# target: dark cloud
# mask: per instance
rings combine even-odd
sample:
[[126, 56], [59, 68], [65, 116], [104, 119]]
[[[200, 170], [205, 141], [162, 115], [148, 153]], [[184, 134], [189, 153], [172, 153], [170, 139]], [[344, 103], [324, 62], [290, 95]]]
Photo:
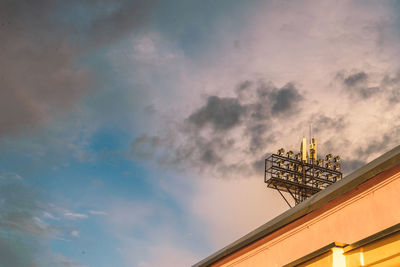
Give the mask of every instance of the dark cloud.
[[[370, 156], [383, 152], [393, 145], [400, 135], [400, 130], [395, 129], [375, 140], [356, 143], [366, 144], [356, 149], [352, 148], [352, 140], [343, 134], [352, 126], [346, 116], [342, 114], [334, 116], [323, 111], [311, 114], [305, 119], [300, 106], [305, 98], [291, 82], [280, 88], [270, 83], [246, 80], [233, 88], [236, 95], [229, 98], [210, 96], [201, 107], [189, 114], [181, 124], [184, 125], [170, 137], [145, 138], [148, 147], [147, 151], [151, 151], [156, 143], [157, 147], [155, 155], [156, 162], [169, 166], [179, 167], [183, 166], [202, 171], [215, 171], [220, 178], [232, 175], [250, 175], [263, 173], [265, 153], [271, 148], [276, 146], [275, 141], [280, 133], [277, 130], [283, 114], [287, 120], [296, 120], [296, 126], [290, 131], [297, 131], [311, 122], [317, 137], [323, 136], [324, 139], [319, 140], [318, 149], [319, 156], [329, 153], [342, 156], [342, 170], [345, 175], [366, 163]], [[346, 83], [356, 88], [367, 79], [364, 74], [347, 77]], [[394, 78], [386, 78], [384, 86], [392, 86], [398, 84]], [[211, 127], [211, 131], [203, 130], [207, 126]]]
[[260, 102], [268, 101], [271, 97], [271, 92], [274, 91], [279, 90], [271, 83], [266, 83], [262, 81], [259, 81], [256, 90], [257, 96]]
[[[236, 94], [236, 98], [222, 98], [215, 96], [209, 97], [206, 104], [189, 116], [186, 122], [196, 126], [197, 131], [209, 123], [213, 129], [219, 130], [206, 137], [199, 138], [199, 132], [192, 131], [190, 138], [194, 139], [203, 140], [200, 142], [196, 142], [193, 148], [194, 151], [198, 150], [205, 151], [204, 157], [200, 157], [201, 161], [209, 165], [222, 164], [224, 156], [222, 156], [230, 147], [223, 146], [224, 142], [220, 137], [223, 130], [227, 136], [227, 131], [237, 126], [243, 130], [244, 140], [248, 140], [248, 153], [259, 153], [274, 141], [275, 137], [271, 132], [271, 128], [266, 125], [272, 125], [272, 119], [273, 115], [285, 114], [288, 116], [293, 115], [295, 111], [299, 111], [299, 104], [304, 98], [293, 84], [289, 83], [281, 88], [277, 88], [271, 83], [265, 83], [262, 81], [251, 81], [247, 80], [239, 83], [235, 90]], [[213, 143], [212, 149], [207, 145]], [[219, 140], [217, 145], [215, 140]], [[208, 142], [203, 139], [209, 140]]]
[[[137, 159], [144, 159], [151, 155], [159, 164], [177, 167], [188, 166], [202, 171], [212, 169], [225, 174], [239, 172], [247, 175], [255, 171], [251, 160], [258, 155], [262, 156], [266, 148], [276, 140], [273, 132], [274, 116], [284, 114], [289, 118], [294, 115], [296, 111], [300, 111], [300, 103], [304, 98], [293, 84], [289, 83], [280, 88], [276, 87], [271, 83], [265, 83], [261, 81], [251, 81], [247, 80], [238, 84], [234, 89], [235, 97], [229, 97], [210, 96], [202, 106], [189, 114], [181, 124], [183, 127], [170, 136], [163, 136], [149, 137], [145, 135], [135, 139], [132, 144], [132, 158]], [[237, 159], [236, 153], [241, 153], [248, 157], [248, 161], [228, 162], [231, 158]], [[207, 126], [212, 130], [206, 131]]]
[[337, 132], [343, 130], [347, 125], [345, 118], [343, 115], [338, 116], [334, 117], [331, 117], [324, 114], [313, 114], [311, 117], [310, 121], [312, 121], [312, 125], [314, 129], [322, 131], [328, 130], [329, 131], [335, 131]]
[[212, 148], [208, 148], [206, 149], [205, 149], [200, 158], [202, 162], [207, 164], [208, 165], [213, 165], [221, 161], [221, 159], [217, 154]]
[[257, 124], [249, 127], [247, 129], [251, 136], [250, 141], [250, 150], [252, 151], [256, 151], [260, 149], [265, 148], [266, 142], [264, 136], [264, 135], [267, 131], [267, 126], [264, 124]]
[[[326, 154], [330, 154], [337, 155], [341, 157], [340, 165], [341, 167], [341, 171], [346, 177], [350, 172], [354, 171], [365, 164], [366, 162], [364, 157], [360, 157], [356, 152], [352, 151], [343, 155], [345, 148], [351, 147], [351, 141], [348, 140], [346, 136], [342, 136], [335, 133], [335, 131], [332, 131], [334, 134], [326, 140], [316, 140], [319, 141], [317, 149], [318, 154], [318, 158], [324, 158]], [[324, 134], [324, 136], [330, 136], [325, 134]]]
[[381, 91], [380, 87], [369, 87], [365, 88], [361, 90], [359, 90], [359, 94], [363, 99], [367, 99], [380, 92]]
[[395, 74], [397, 75], [385, 75], [382, 80], [380, 85], [382, 89], [382, 90], [390, 92], [389, 93], [389, 103], [391, 104], [395, 104], [400, 103], [400, 74]]
[[253, 85], [254, 87], [254, 82], [249, 80], [242, 81], [244, 82], [239, 83], [235, 89], [235, 92], [239, 101], [247, 101], [253, 98], [254, 97], [253, 92], [254, 94]]
[[263, 156], [258, 159], [257, 159], [252, 163], [252, 167], [255, 173], [259, 173], [260, 174], [264, 173], [265, 169], [265, 159], [269, 157], [272, 154], [264, 154]]
[[398, 127], [394, 127], [387, 132], [371, 140], [367, 140], [364, 145], [357, 148], [353, 149], [352, 155], [355, 155], [351, 158], [345, 159], [342, 160], [342, 164], [343, 172], [347, 173], [355, 170], [365, 164], [370, 160], [372, 156], [375, 157], [380, 155], [384, 153], [392, 147], [397, 145], [397, 141], [400, 136], [400, 132]]
[[346, 77], [345, 77], [343, 81], [345, 85], [349, 87], [353, 87], [361, 85], [365, 85], [365, 84], [368, 80], [368, 75], [364, 72], [363, 71], [355, 74], [350, 75]]
[[[90, 32], [91, 41], [93, 45], [104, 45], [122, 38], [139, 29], [149, 22], [153, 12], [160, 0], [140, 0], [130, 1], [126, 1], [120, 1], [119, 6], [113, 9], [113, 12], [95, 19], [91, 25]], [[97, 7], [101, 5], [105, 7], [111, 4], [104, 1], [98, 1]], [[93, 8], [93, 6], [89, 6], [86, 8]]]
[[303, 98], [302, 96], [297, 89], [292, 83], [288, 83], [283, 87], [279, 89], [274, 89], [269, 96], [270, 99], [272, 104], [272, 114], [285, 114], [290, 113], [296, 111], [297, 107], [298, 107], [300, 102]]
[[354, 159], [344, 159], [346, 160], [342, 160], [341, 164], [342, 172], [343, 173], [347, 175], [348, 174], [356, 170], [366, 164], [368, 162], [362, 161], [364, 160]]
[[247, 90], [252, 97], [247, 100], [246, 110], [250, 121], [257, 123], [263, 122], [264, 123], [270, 119], [271, 115], [271, 106], [274, 104], [270, 102], [272, 97], [273, 99], [272, 92], [279, 90], [279, 89], [275, 87], [272, 83], [265, 83], [262, 81], [253, 84], [258, 84], [254, 87], [249, 88]]
[[19, 241], [0, 237], [0, 258], [2, 262], [3, 266], [23, 267], [28, 266], [38, 266], [34, 259], [34, 255], [33, 250], [34, 246], [29, 241], [23, 242]]
[[267, 146], [275, 141], [275, 136], [271, 132], [271, 131], [266, 124], [255, 124], [247, 127], [245, 133], [250, 136], [248, 137], [250, 138], [249, 143], [249, 150], [253, 153], [262, 152]]
[[213, 138], [206, 138], [196, 135], [194, 136], [188, 137], [187, 141], [176, 149], [175, 157], [173, 154], [172, 157], [174, 163], [184, 164], [188, 163], [193, 167], [197, 169], [205, 167], [213, 167], [221, 163], [226, 156], [230, 149], [234, 146], [235, 142], [233, 138], [226, 138], [223, 136], [213, 136]]
[[247, 81], [244, 81], [238, 84], [238, 87], [237, 85], [235, 92], [236, 90], [236, 94], [240, 97], [242, 93], [246, 92], [253, 85], [253, 82], [249, 80], [245, 80]]
[[215, 136], [212, 139], [203, 137], [196, 134], [186, 138], [184, 142], [179, 144], [173, 143], [176, 141], [164, 136], [152, 136], [142, 135], [134, 140], [131, 145], [131, 155], [134, 160], [145, 160], [153, 157], [161, 166], [173, 166], [179, 169], [186, 169], [188, 166], [201, 172], [204, 167], [212, 168], [223, 161], [224, 155], [230, 148], [234, 146], [235, 141], [231, 138], [226, 138], [223, 136]]
[[376, 95], [382, 91], [380, 86], [371, 86], [369, 82], [369, 75], [363, 71], [348, 75], [342, 72], [338, 73], [337, 78], [342, 82], [345, 89], [348, 94], [352, 97], [356, 97], [363, 100], [368, 99]]
[[221, 162], [223, 154], [229, 144], [233, 145], [233, 142], [228, 141], [221, 137], [215, 138], [211, 140], [205, 139], [206, 138], [197, 137], [194, 144], [193, 149], [197, 158], [196, 162], [202, 163], [201, 165], [213, 166]]
[[67, 33], [65, 29], [54, 24], [51, 18], [51, 1], [40, 1], [36, 2], [24, 1], [0, 1], [0, 8], [0, 51], [0, 110], [0, 135], [6, 134], [44, 122], [50, 118], [56, 113], [70, 108], [86, 92], [90, 80], [86, 71], [76, 65], [76, 59], [79, 54], [75, 45], [64, 37]]
[[351, 147], [351, 143], [345, 136], [341, 136], [334, 133], [328, 140], [316, 140], [319, 141], [324, 141], [319, 144], [317, 149], [319, 158], [324, 158], [326, 154], [330, 154], [337, 155], [341, 157], [340, 165], [341, 167], [341, 171], [345, 176], [354, 171], [365, 164], [366, 162], [364, 157], [359, 157], [358, 152], [344, 153], [347, 155], [343, 155], [345, 148]]
[[220, 98], [216, 96], [210, 96], [207, 101], [206, 105], [193, 113], [188, 117], [188, 121], [192, 124], [199, 128], [202, 128], [208, 124], [209, 124], [216, 130], [227, 130], [239, 124], [240, 123], [240, 119], [244, 111], [243, 107], [236, 98]]
[[366, 147], [361, 148], [361, 147], [356, 150], [356, 154], [363, 158], [367, 158], [371, 155], [378, 153], [382, 153], [388, 149], [393, 139], [393, 135], [388, 133], [384, 134], [378, 139], [373, 140], [367, 143]]
[[[254, 83], [250, 81], [246, 81], [239, 84], [236, 89], [237, 97], [233, 98], [221, 98], [217, 96], [211, 96], [207, 99], [207, 103], [188, 117], [187, 121], [200, 128], [210, 124], [216, 130], [227, 130], [239, 124], [246, 124], [247, 121], [258, 120], [265, 120], [272, 115], [283, 114], [288, 114], [298, 110], [300, 102], [305, 98], [299, 92], [297, 88], [290, 82], [281, 88], [277, 88], [270, 84], [259, 83], [260, 85], [255, 88], [251, 87]], [[243, 96], [246, 91], [249, 95], [257, 97], [246, 97], [247, 103], [241, 103]], [[252, 126], [255, 130], [259, 126]], [[241, 117], [246, 117], [242, 122]]]
[[1, 0], [0, 5], [0, 131], [0, 136], [26, 130], [49, 121], [59, 114], [72, 110], [76, 103], [90, 92], [89, 88], [94, 88], [93, 74], [82, 64], [82, 58], [92, 52], [96, 48], [113, 43], [135, 31], [145, 25], [155, 5], [155, 1], [121, 1], [117, 3], [103, 0], [85, 1], [52, 1], [48, 0], [28, 1], [13, 1]]
[[295, 111], [300, 111], [300, 105], [304, 98], [292, 83], [287, 84], [281, 88], [277, 88], [271, 83], [267, 83], [259, 82], [256, 91], [256, 97], [253, 102], [247, 105], [246, 108], [248, 115], [247, 119], [245, 122], [246, 127], [245, 134], [250, 137], [249, 144], [249, 149], [251, 153], [260, 152], [267, 147], [267, 145], [272, 143], [276, 140], [274, 136], [271, 132], [271, 127], [267, 125], [272, 125], [272, 117], [278, 115], [286, 115], [288, 119], [292, 115], [294, 115]]
[[342, 85], [344, 90], [352, 100], [357, 99], [365, 100], [369, 99], [373, 99], [381, 101], [385, 104], [395, 104], [400, 103], [400, 74], [398, 73], [393, 74], [387, 73], [374, 74], [375, 80], [379, 74], [382, 78], [380, 80], [379, 84], [375, 84], [370, 81], [371, 74], [362, 71], [352, 74], [348, 74], [344, 71], [342, 71], [337, 73], [336, 78]]
[[260, 101], [256, 101], [254, 104], [250, 104], [246, 105], [246, 111], [249, 116], [249, 120], [251, 120], [255, 122], [268, 121], [271, 117], [271, 113], [270, 108], [266, 107], [266, 106], [268, 102], [264, 102], [264, 103]]

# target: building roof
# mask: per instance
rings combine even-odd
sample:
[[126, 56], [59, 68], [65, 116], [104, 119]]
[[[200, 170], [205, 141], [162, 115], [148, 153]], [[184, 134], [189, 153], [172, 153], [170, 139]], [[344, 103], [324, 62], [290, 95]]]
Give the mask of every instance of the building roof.
[[336, 198], [348, 192], [359, 185], [381, 173], [400, 163], [400, 146], [398, 146], [363, 166], [327, 188], [312, 196], [303, 202], [281, 214], [270, 221], [252, 231], [246, 235], [204, 259], [192, 267], [208, 266], [229, 255], [266, 236], [275, 231], [296, 220], [317, 209]]
[[376, 242], [397, 234], [400, 232], [400, 223], [395, 225], [381, 231], [365, 238], [354, 243], [350, 245], [338, 242], [334, 242], [302, 257], [294, 261], [283, 266], [284, 267], [291, 267], [298, 266], [323, 254], [330, 251], [332, 248], [336, 247], [343, 248], [343, 252], [349, 252], [355, 250], [364, 246], [372, 244]]

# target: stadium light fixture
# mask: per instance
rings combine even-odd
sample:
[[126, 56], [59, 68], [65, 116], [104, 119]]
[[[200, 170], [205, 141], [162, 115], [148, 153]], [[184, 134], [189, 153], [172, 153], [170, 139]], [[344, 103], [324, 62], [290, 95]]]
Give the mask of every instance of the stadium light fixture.
[[[300, 153], [295, 153], [290, 149], [286, 154], [283, 148], [279, 149], [277, 153], [270, 156], [265, 160], [265, 171], [264, 180], [268, 187], [280, 191], [287, 192], [294, 200], [297, 205], [314, 194], [326, 188], [337, 181], [341, 180], [342, 176], [340, 164], [340, 156], [333, 157], [332, 154], [328, 154], [323, 158], [317, 158], [317, 143], [314, 137], [308, 146], [305, 136], [301, 141]], [[284, 194], [281, 193], [282, 197], [289, 203], [286, 199]]]

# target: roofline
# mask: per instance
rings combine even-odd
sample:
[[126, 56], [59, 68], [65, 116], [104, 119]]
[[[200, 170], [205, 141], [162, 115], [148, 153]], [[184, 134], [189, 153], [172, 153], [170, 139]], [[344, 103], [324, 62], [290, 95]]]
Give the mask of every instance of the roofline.
[[328, 252], [332, 251], [332, 248], [343, 248], [347, 246], [348, 245], [343, 243], [337, 242], [333, 242], [317, 250], [298, 259], [294, 261], [283, 266], [284, 267], [294, 267], [311, 260], [324, 254]]
[[344, 249], [344, 253], [360, 248], [360, 247], [368, 245], [372, 243], [399, 233], [400, 231], [400, 223], [397, 224], [392, 226], [379, 232], [365, 238], [345, 247]]
[[352, 244], [348, 245], [344, 243], [336, 242], [331, 243], [319, 249], [300, 258], [290, 263], [283, 266], [284, 267], [294, 267], [311, 260], [328, 252], [335, 247], [343, 248], [343, 254], [350, 252], [359, 248], [381, 240], [389, 237], [399, 233], [400, 231], [400, 223], [367, 237]]
[[334, 199], [349, 191], [368, 180], [381, 173], [400, 163], [400, 145], [391, 150], [353, 172], [345, 177], [341, 180], [333, 184], [327, 188], [312, 196], [303, 202], [281, 214], [270, 221], [252, 231], [234, 242], [193, 265], [195, 267], [208, 266], [258, 240], [313, 211], [319, 208]]

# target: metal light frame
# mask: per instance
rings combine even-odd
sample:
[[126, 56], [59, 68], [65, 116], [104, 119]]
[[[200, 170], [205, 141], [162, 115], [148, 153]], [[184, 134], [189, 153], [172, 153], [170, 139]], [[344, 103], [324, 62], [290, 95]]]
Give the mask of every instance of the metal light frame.
[[[286, 197], [281, 192], [287, 192], [294, 200], [296, 205], [313, 195], [326, 188], [337, 181], [342, 179], [342, 173], [339, 171], [341, 166], [337, 163], [340, 158], [336, 157], [332, 160], [311, 160], [307, 162], [292, 156], [285, 156], [280, 153], [282, 155], [274, 154], [265, 159], [265, 166], [264, 181], [267, 185], [267, 187], [277, 190], [291, 208], [292, 207]], [[326, 163], [333, 168], [324, 167]]]

